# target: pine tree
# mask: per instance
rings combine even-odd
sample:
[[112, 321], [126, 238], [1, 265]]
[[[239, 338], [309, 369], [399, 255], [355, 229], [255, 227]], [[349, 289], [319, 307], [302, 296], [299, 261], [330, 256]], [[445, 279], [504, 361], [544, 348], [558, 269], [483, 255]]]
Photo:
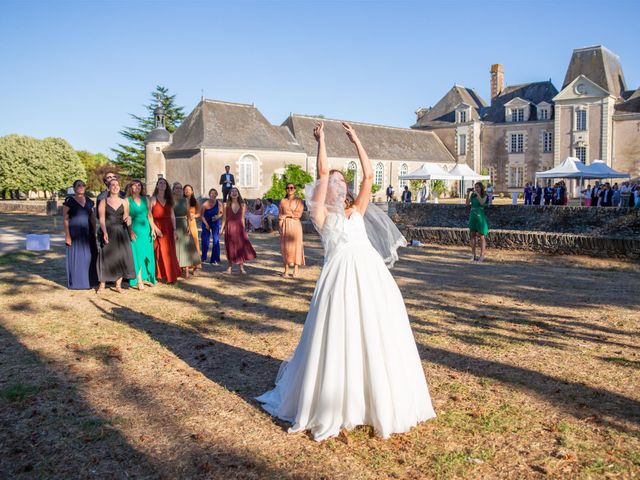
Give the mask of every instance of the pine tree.
[[175, 100], [176, 95], [169, 95], [167, 87], [157, 86], [151, 95], [151, 102], [143, 107], [147, 110], [147, 116], [143, 117], [133, 114], [129, 114], [137, 123], [136, 127], [127, 127], [119, 132], [130, 143], [126, 144], [118, 144], [117, 148], [112, 149], [116, 156], [112, 163], [116, 164], [126, 176], [133, 178], [144, 178], [144, 159], [145, 151], [144, 140], [154, 127], [154, 109], [160, 105], [165, 111], [165, 125], [170, 134], [174, 132], [185, 118], [183, 107], [176, 105]]

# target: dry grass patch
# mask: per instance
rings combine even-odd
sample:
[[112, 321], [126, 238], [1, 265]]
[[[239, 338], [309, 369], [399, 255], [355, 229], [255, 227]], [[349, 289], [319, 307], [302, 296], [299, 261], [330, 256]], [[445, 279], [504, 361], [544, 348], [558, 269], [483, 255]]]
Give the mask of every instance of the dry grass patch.
[[[253, 398], [271, 387], [281, 360], [289, 356], [297, 343], [322, 258], [318, 238], [308, 238], [308, 264], [298, 282], [279, 278], [278, 238], [255, 235], [259, 259], [250, 265], [248, 277], [220, 275], [222, 270], [206, 266], [202, 275], [174, 286], [160, 285], [145, 291], [106, 292], [104, 296], [65, 289], [64, 252], [15, 252], [0, 258], [0, 475], [4, 478], [383, 478], [636, 478], [640, 476], [640, 343], [638, 339], [640, 274], [637, 263], [576, 257], [545, 257], [522, 252], [491, 251], [486, 265], [469, 264], [466, 249], [435, 246], [405, 249], [394, 273], [405, 298], [438, 417], [386, 442], [372, 436], [371, 427], [359, 427], [347, 435], [318, 444], [306, 434], [287, 434], [287, 425], [266, 415]], [[55, 228], [47, 217], [2, 216], [0, 224], [35, 225], [39, 231]]]

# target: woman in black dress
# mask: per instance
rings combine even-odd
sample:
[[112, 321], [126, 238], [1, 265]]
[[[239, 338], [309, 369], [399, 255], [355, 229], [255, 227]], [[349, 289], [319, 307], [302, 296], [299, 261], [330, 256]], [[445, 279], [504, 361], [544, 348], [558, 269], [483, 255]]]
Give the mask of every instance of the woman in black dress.
[[74, 195], [66, 197], [63, 206], [66, 252], [66, 270], [69, 289], [89, 289], [98, 283], [96, 271], [96, 256], [95, 229], [96, 223], [92, 200], [88, 199], [85, 195], [86, 184], [81, 180], [76, 180], [73, 185]]
[[106, 282], [115, 282], [115, 290], [120, 293], [123, 278], [132, 279], [136, 277], [130, 240], [130, 229], [129, 204], [119, 196], [120, 188], [118, 180], [112, 180], [108, 185], [108, 195], [105, 201], [100, 202], [98, 209], [98, 214], [102, 231], [101, 246], [98, 258], [98, 276], [100, 283], [97, 293], [103, 292]]

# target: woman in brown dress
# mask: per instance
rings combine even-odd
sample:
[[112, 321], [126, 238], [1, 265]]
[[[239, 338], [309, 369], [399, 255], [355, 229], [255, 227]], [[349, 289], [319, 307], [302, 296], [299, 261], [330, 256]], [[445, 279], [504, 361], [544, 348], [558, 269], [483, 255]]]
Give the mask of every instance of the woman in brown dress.
[[225, 205], [221, 229], [224, 240], [228, 266], [226, 273], [232, 273], [232, 264], [238, 264], [242, 274], [246, 274], [244, 267], [245, 262], [256, 258], [256, 253], [250, 242], [245, 228], [244, 221], [246, 209], [246, 204], [242, 198], [239, 191], [236, 187], [232, 187], [229, 193], [228, 199]]
[[279, 223], [280, 241], [284, 267], [283, 277], [288, 277], [290, 266], [293, 266], [293, 277], [297, 277], [299, 266], [305, 264], [303, 242], [303, 232], [300, 219], [303, 213], [304, 207], [303, 201], [296, 195], [296, 186], [292, 183], [286, 184], [286, 197], [280, 202], [278, 219]]

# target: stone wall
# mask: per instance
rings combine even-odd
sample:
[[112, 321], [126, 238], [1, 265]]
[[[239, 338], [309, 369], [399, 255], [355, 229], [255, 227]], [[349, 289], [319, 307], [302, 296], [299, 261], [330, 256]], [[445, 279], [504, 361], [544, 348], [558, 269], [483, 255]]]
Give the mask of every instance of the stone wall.
[[[611, 237], [633, 237], [640, 238], [640, 209], [591, 207], [575, 207], [507, 205], [495, 205], [486, 208], [486, 212], [490, 227], [490, 231], [499, 230], [577, 234]], [[469, 208], [463, 205], [441, 204], [410, 204], [394, 203], [389, 205], [389, 214], [395, 223], [408, 226], [466, 228], [468, 224]]]
[[62, 204], [55, 201], [23, 201], [17, 200], [13, 201], [9, 200], [0, 201], [0, 213], [24, 213], [44, 215], [62, 215]]
[[[602, 257], [622, 257], [640, 259], [640, 238], [616, 237], [540, 232], [508, 230], [493, 230], [487, 238], [488, 248], [536, 251], [551, 254], [578, 254]], [[448, 245], [469, 245], [470, 239], [468, 228], [428, 227], [406, 227], [403, 232], [408, 241], [417, 240], [426, 243], [432, 243]]]

